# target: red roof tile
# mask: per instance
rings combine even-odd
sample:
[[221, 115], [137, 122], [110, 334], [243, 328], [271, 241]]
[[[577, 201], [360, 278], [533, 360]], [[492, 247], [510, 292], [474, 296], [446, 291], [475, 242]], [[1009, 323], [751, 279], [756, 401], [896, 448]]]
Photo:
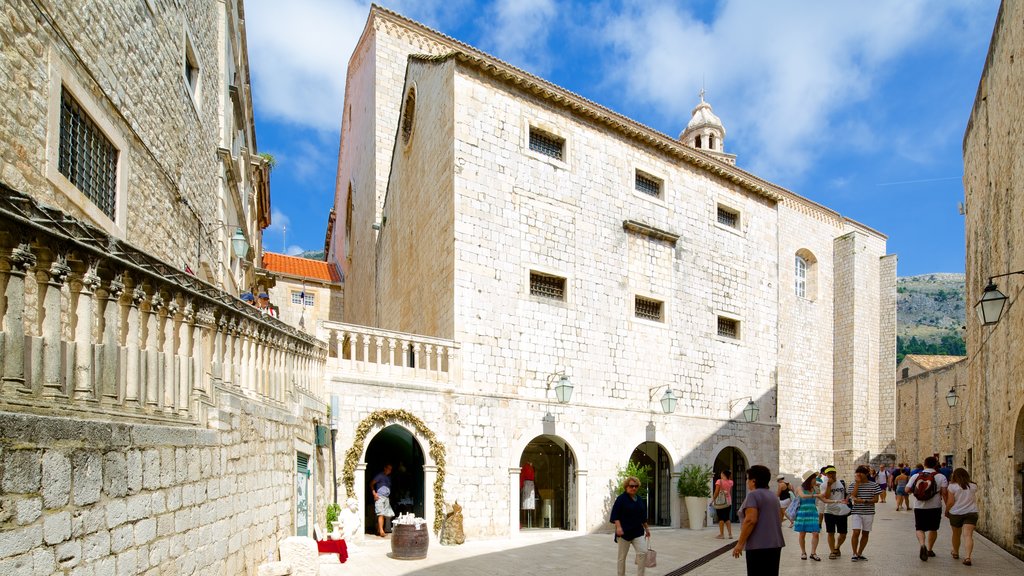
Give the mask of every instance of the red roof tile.
[[328, 282], [340, 282], [340, 278], [335, 268], [324, 261], [302, 258], [264, 251], [263, 258], [263, 267], [270, 271], [300, 277], [315, 279]]

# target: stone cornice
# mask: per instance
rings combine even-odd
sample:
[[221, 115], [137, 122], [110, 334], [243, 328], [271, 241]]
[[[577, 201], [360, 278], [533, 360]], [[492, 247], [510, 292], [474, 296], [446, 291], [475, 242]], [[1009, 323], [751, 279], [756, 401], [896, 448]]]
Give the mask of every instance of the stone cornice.
[[674, 245], [679, 238], [679, 235], [636, 221], [627, 219], [623, 221], [623, 228], [628, 231], [647, 236], [657, 240], [666, 241]]

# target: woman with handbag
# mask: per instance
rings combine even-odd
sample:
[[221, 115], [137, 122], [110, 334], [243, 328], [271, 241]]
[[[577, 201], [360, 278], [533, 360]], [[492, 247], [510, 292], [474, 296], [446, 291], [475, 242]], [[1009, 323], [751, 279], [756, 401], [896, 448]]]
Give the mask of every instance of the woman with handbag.
[[647, 541], [650, 537], [650, 533], [647, 523], [647, 506], [645, 500], [639, 497], [637, 492], [640, 486], [639, 478], [631, 476], [625, 480], [623, 493], [618, 496], [613, 505], [611, 512], [610, 520], [615, 526], [615, 541], [618, 545], [617, 562], [617, 576], [625, 576], [625, 561], [631, 545], [636, 552], [637, 576], [644, 576], [647, 565]]
[[712, 499], [712, 503], [716, 511], [720, 533], [716, 538], [723, 539], [726, 528], [728, 529], [728, 535], [729, 539], [733, 538], [731, 526], [731, 516], [732, 508], [731, 493], [734, 482], [731, 478], [731, 472], [728, 470], [721, 470], [720, 477], [715, 483], [715, 490]]

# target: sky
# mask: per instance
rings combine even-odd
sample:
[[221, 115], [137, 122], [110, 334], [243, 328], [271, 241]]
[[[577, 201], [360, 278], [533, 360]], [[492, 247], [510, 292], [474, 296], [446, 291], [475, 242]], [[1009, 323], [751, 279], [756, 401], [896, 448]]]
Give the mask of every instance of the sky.
[[[675, 138], [687, 124], [701, 89], [726, 128], [725, 151], [736, 154], [738, 166], [888, 235], [888, 252], [898, 254], [898, 276], [964, 271], [964, 228], [958, 205], [963, 199], [962, 143], [998, 9], [998, 0], [889, 1], [681, 0], [564, 0], [398, 0], [380, 4]], [[264, 231], [264, 249], [292, 254], [323, 248], [328, 213], [333, 206], [347, 63], [367, 19], [370, 3], [353, 0], [245, 0], [245, 16], [258, 151], [272, 153], [277, 161], [271, 177], [272, 225]]]

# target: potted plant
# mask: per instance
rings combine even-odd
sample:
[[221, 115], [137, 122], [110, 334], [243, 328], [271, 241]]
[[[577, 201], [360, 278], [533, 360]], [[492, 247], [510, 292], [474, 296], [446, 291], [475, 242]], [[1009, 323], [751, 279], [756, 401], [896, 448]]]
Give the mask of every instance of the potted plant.
[[326, 509], [326, 530], [332, 533], [335, 529], [335, 524], [339, 518], [340, 510], [340, 506], [336, 503], [330, 503]]
[[707, 465], [690, 464], [683, 467], [677, 483], [678, 494], [683, 497], [689, 519], [690, 529], [695, 530], [703, 528], [708, 501], [711, 495], [710, 484], [712, 469]]

